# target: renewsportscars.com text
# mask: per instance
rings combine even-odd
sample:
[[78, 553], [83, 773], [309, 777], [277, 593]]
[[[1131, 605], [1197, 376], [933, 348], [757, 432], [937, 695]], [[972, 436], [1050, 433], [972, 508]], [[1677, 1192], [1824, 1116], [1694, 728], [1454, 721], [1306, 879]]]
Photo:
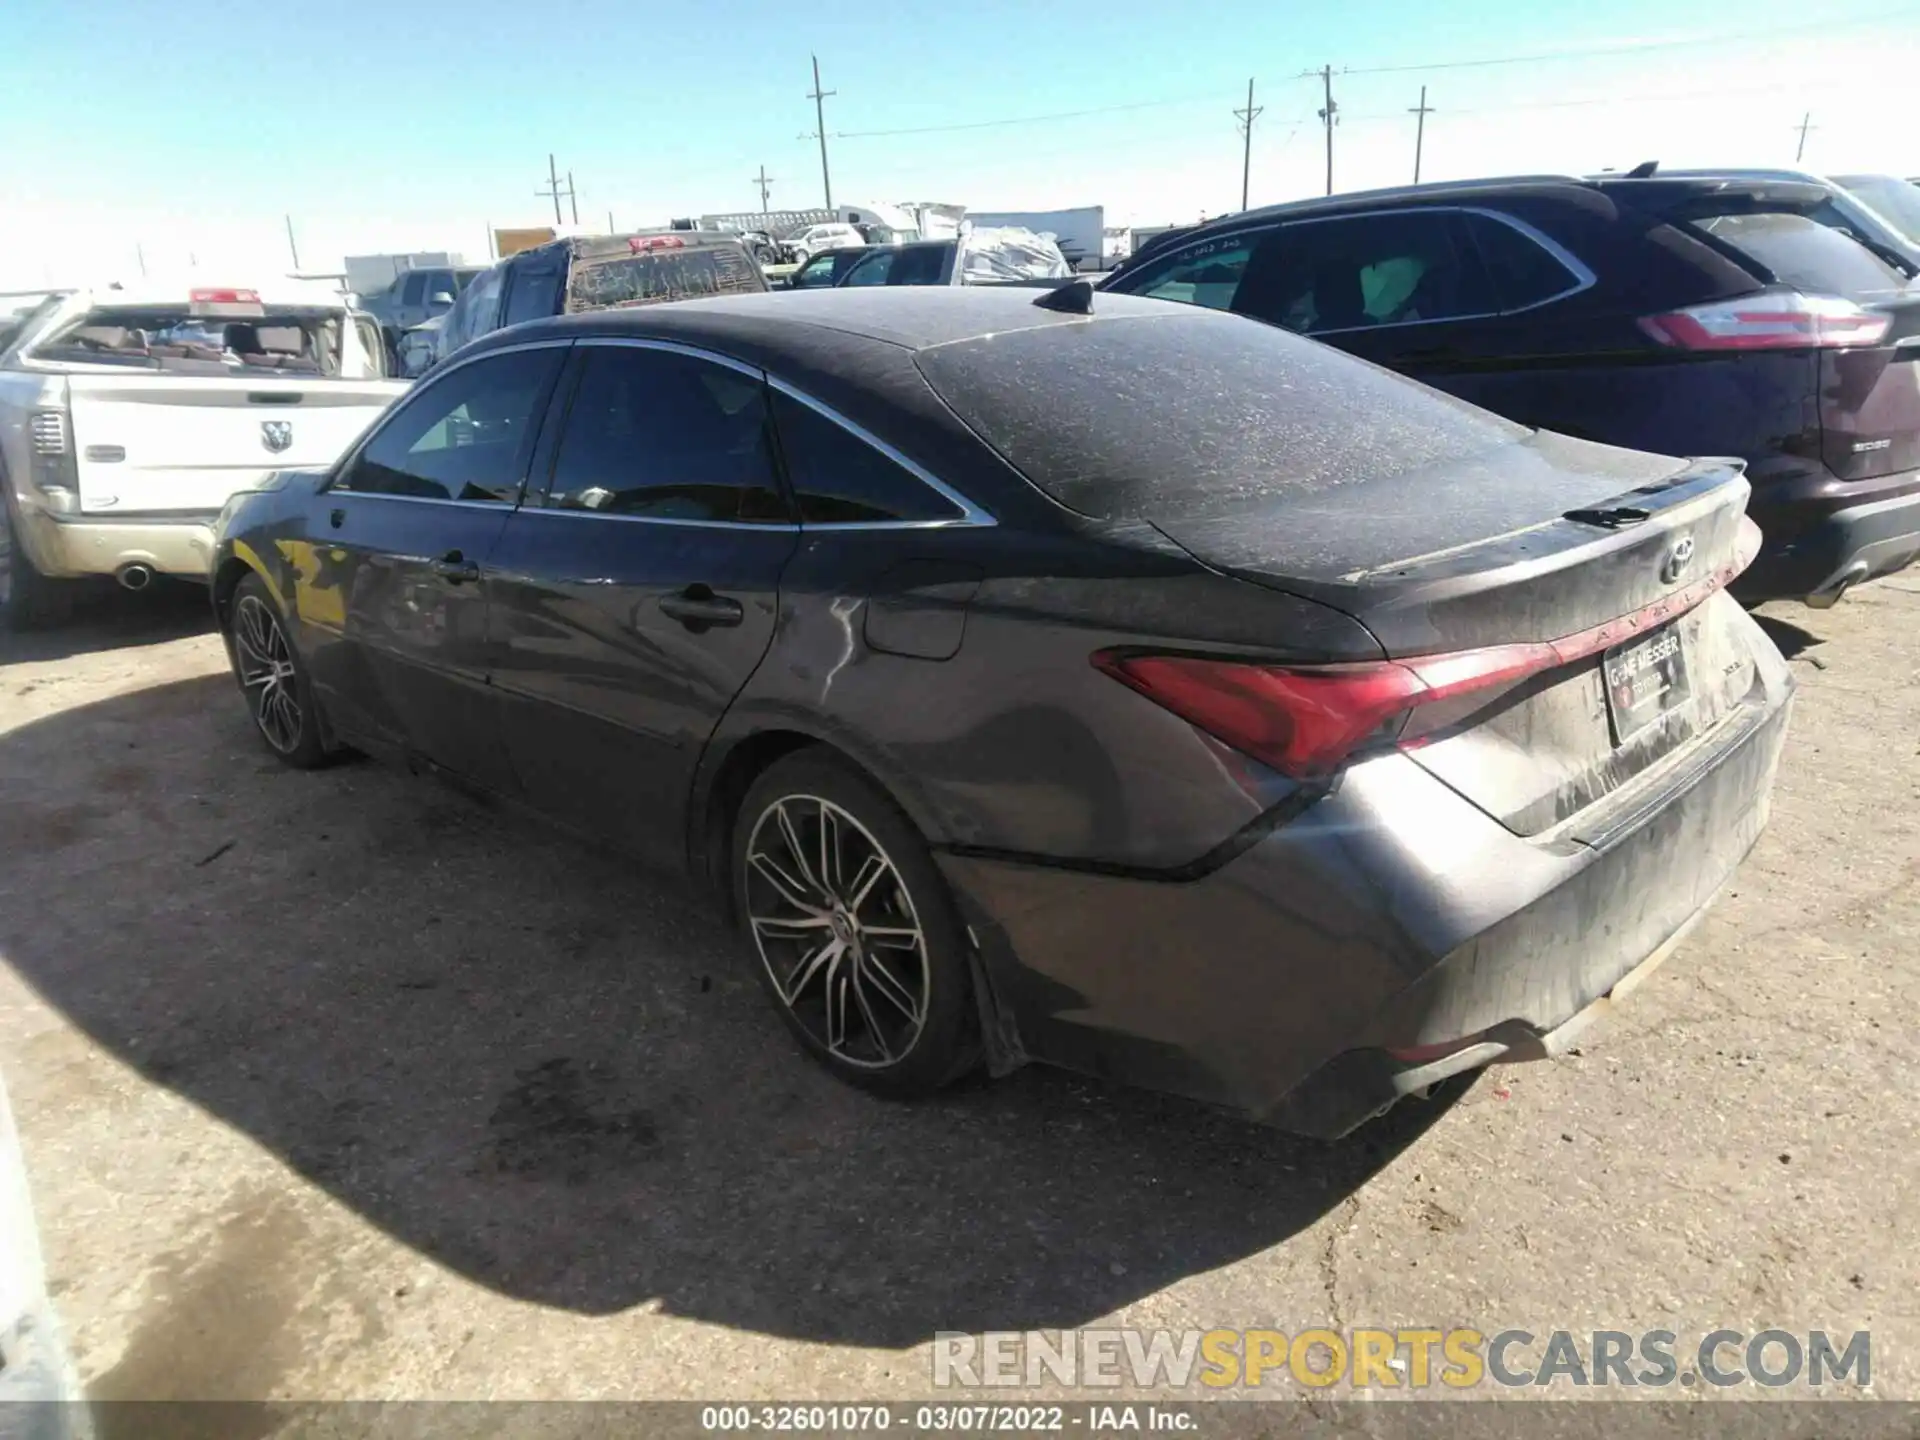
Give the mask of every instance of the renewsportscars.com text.
[[1467, 1328], [1308, 1328], [1291, 1333], [1270, 1329], [1189, 1331], [1096, 1329], [1037, 1332], [937, 1333], [932, 1352], [932, 1382], [937, 1387], [1132, 1387], [1138, 1390], [1283, 1386], [1461, 1390], [1490, 1384], [1503, 1387], [1667, 1387], [1724, 1389], [1740, 1385], [1870, 1388], [1872, 1377], [1871, 1333], [1713, 1330], [1689, 1341], [1668, 1330], [1529, 1331], [1510, 1328], [1489, 1333]]

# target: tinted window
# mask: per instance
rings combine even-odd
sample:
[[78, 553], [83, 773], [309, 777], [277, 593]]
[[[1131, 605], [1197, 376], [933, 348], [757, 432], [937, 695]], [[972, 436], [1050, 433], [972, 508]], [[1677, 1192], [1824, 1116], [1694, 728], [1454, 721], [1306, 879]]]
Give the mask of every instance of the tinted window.
[[425, 281], [426, 277], [424, 272], [414, 271], [407, 274], [404, 278], [401, 300], [403, 304], [411, 306], [421, 304], [425, 293]]
[[765, 386], [755, 377], [680, 353], [626, 346], [589, 346], [583, 350], [583, 370], [568, 413], [546, 502], [550, 507], [664, 519], [741, 522], [785, 522], [790, 520], [771, 465], [767, 436]]
[[567, 284], [565, 313], [714, 295], [760, 292], [767, 288], [759, 268], [740, 244], [728, 242], [715, 244], [670, 246], [580, 256], [574, 261]]
[[1906, 283], [1900, 275], [1853, 239], [1807, 216], [1788, 213], [1750, 213], [1717, 216], [1693, 221], [1695, 227], [1751, 259], [1785, 283], [1820, 292], [1858, 293], [1896, 289]]
[[565, 351], [549, 348], [491, 356], [460, 367], [404, 398], [333, 488], [356, 492], [513, 504], [517, 496], [534, 426]]
[[1305, 508], [1343, 507], [1342, 487], [1486, 451], [1528, 435], [1526, 429], [1324, 346], [1313, 345], [1272, 326], [1198, 309], [1150, 316], [1120, 313], [1102, 320], [1098, 300], [1092, 321], [1042, 326], [928, 348], [915, 357], [924, 376], [963, 421], [1037, 486], [1076, 511], [1102, 517], [1140, 517], [1166, 513], [1233, 515], [1285, 502]]
[[881, 451], [800, 401], [775, 391], [773, 405], [781, 450], [803, 523], [824, 524], [946, 520], [960, 518], [963, 512]]
[[557, 261], [549, 258], [513, 271], [502, 326], [508, 326], [532, 319], [555, 316], [560, 312], [560, 268]]
[[953, 251], [951, 246], [884, 247], [868, 251], [852, 266], [840, 283], [846, 286], [895, 286], [936, 285], [942, 283], [947, 262]]
[[1129, 275], [1123, 288], [1130, 293], [1225, 310], [1233, 305], [1259, 234], [1218, 237], [1143, 263], [1137, 271]]
[[1920, 242], [1920, 186], [1893, 176], [1869, 176], [1840, 177], [1839, 182], [1881, 216], [1891, 223], [1911, 242]]
[[1515, 310], [1543, 303], [1580, 285], [1580, 278], [1541, 244], [1514, 226], [1486, 216], [1469, 214], [1461, 217], [1478, 250], [1503, 310]]
[[1476, 254], [1460, 243], [1454, 216], [1446, 212], [1413, 210], [1341, 219], [1295, 223], [1272, 232], [1259, 248], [1232, 308], [1309, 335], [1494, 313], [1500, 308]]

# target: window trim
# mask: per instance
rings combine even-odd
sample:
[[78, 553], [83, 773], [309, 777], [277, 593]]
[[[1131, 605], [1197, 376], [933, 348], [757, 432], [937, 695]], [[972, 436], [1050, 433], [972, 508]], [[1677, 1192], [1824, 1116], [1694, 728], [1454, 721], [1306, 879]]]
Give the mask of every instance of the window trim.
[[[363, 452], [390, 426], [403, 406], [445, 382], [447, 378], [476, 363], [496, 356], [542, 349], [565, 349], [575, 344], [571, 338], [549, 338], [519, 342], [468, 355], [442, 367], [438, 366], [415, 382], [403, 401], [389, 408], [329, 472], [326, 483], [316, 493], [419, 504], [472, 508], [495, 512], [516, 510], [524, 506], [528, 477], [522, 474], [518, 497], [512, 501], [481, 501], [404, 495], [336, 488], [339, 478], [353, 469]], [[533, 419], [543, 427], [551, 410], [551, 392]]]
[[1386, 206], [1363, 211], [1305, 216], [1223, 230], [1191, 241], [1165, 257], [1170, 265], [1180, 253], [1200, 245], [1249, 236], [1263, 237], [1274, 232], [1305, 226], [1361, 219], [1398, 217], [1413, 213], [1444, 215], [1473, 215], [1504, 225], [1543, 249], [1572, 275], [1574, 283], [1556, 293], [1523, 306], [1435, 318], [1300, 333], [1306, 338], [1319, 340], [1329, 336], [1390, 331], [1422, 326], [1501, 318], [1526, 313], [1569, 299], [1597, 285], [1598, 277], [1588, 266], [1558, 242], [1528, 222], [1506, 212], [1480, 205], [1453, 204]]

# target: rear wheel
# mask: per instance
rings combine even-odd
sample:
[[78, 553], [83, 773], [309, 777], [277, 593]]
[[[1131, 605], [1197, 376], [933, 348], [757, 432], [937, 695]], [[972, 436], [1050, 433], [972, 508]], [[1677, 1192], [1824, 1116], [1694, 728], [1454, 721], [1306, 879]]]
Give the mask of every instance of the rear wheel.
[[71, 609], [73, 582], [53, 579], [41, 574], [28, 556], [15, 528], [12, 504], [0, 502], [0, 630], [25, 631], [46, 626], [67, 618]]
[[922, 837], [887, 795], [853, 768], [819, 752], [801, 752], [779, 762], [754, 784], [742, 804], [735, 830], [732, 860], [735, 899], [756, 951], [760, 981], [801, 1044], [843, 1079], [871, 1090], [903, 1097], [929, 1094], [973, 1067], [979, 1055], [964, 931]]
[[323, 740], [318, 711], [306, 672], [290, 641], [287, 625], [268, 588], [257, 574], [249, 574], [237, 585], [229, 612], [229, 628], [235, 673], [259, 734], [278, 758], [294, 768], [316, 768], [332, 758]]

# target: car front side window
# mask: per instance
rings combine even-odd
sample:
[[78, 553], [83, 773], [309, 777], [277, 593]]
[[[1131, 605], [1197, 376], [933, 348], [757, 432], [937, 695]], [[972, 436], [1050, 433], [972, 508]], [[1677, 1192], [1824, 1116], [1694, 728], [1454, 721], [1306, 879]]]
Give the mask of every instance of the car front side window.
[[412, 393], [398, 405], [330, 488], [344, 492], [505, 505], [516, 503], [536, 423], [564, 355], [562, 347], [542, 347], [491, 355], [458, 367]]
[[1233, 306], [1259, 235], [1236, 234], [1208, 239], [1147, 263], [1122, 287], [1129, 293], [1224, 310]]
[[791, 518], [774, 471], [768, 437], [765, 385], [761, 378], [695, 356], [649, 347], [601, 344], [583, 347], [580, 377], [568, 410], [545, 503], [548, 508], [659, 520], [746, 524], [788, 523]]

